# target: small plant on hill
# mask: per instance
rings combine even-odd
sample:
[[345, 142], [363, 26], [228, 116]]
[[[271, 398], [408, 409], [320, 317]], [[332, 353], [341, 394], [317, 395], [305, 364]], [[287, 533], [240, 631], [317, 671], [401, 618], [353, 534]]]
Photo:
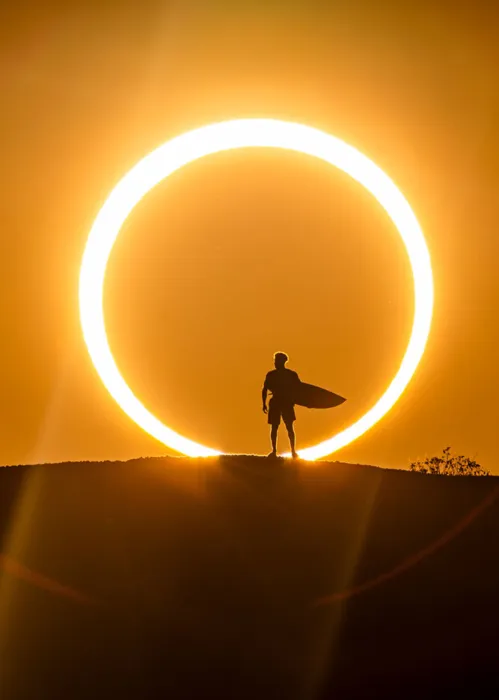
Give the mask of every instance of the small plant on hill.
[[450, 447], [446, 447], [443, 451], [442, 456], [427, 457], [423, 460], [419, 460], [415, 461], [410, 464], [410, 470], [425, 474], [437, 474], [451, 476], [488, 476], [490, 473], [482, 468], [476, 461], [462, 455], [452, 455]]

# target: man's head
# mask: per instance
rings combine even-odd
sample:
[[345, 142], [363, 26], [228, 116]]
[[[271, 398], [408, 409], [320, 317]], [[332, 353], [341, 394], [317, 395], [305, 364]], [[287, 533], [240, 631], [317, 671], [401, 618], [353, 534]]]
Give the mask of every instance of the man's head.
[[276, 352], [274, 355], [274, 364], [277, 370], [278, 369], [284, 368], [289, 358], [288, 357], [284, 352]]

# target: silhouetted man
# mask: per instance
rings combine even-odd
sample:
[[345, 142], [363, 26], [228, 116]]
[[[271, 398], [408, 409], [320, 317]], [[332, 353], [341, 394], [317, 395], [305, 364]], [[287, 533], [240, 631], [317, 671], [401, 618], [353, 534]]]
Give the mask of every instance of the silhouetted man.
[[[293, 424], [296, 419], [294, 408], [294, 400], [295, 390], [300, 381], [297, 373], [285, 367], [289, 357], [284, 352], [277, 352], [274, 356], [275, 370], [270, 371], [266, 376], [262, 392], [263, 412], [268, 414], [268, 422], [271, 426], [271, 434], [272, 452], [267, 456], [272, 457], [277, 456], [277, 438], [278, 428], [282, 417], [288, 433], [292, 456], [296, 458], [298, 456], [295, 450], [295, 434]], [[268, 390], [272, 393], [268, 409], [266, 401]]]

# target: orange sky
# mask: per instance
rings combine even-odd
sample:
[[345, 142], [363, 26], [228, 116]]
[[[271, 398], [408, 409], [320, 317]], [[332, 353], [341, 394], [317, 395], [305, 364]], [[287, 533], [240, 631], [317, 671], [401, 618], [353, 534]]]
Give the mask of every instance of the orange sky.
[[[407, 196], [424, 230], [433, 261], [436, 289], [434, 325], [423, 362], [399, 403], [380, 424], [332, 458], [398, 468], [449, 445], [499, 474], [495, 432], [498, 383], [496, 310], [499, 159], [498, 122], [499, 25], [488, 4], [413, 3], [343, 3], [265, 2], [110, 3], [46, 3], [43, 10], [21, 2], [0, 16], [0, 83], [2, 91], [1, 236], [0, 463], [124, 458], [165, 453], [165, 448], [137, 428], [109, 397], [92, 366], [80, 333], [77, 302], [78, 269], [90, 225], [111, 188], [138, 159], [172, 136], [206, 123], [237, 117], [265, 116], [304, 122], [334, 134], [356, 146], [383, 168]], [[275, 350], [285, 350], [302, 378], [347, 396], [348, 403], [332, 412], [298, 412], [297, 433], [301, 447], [325, 438], [364, 413], [384, 390], [402, 357], [411, 326], [412, 290], [408, 260], [394, 227], [370, 195], [329, 166], [289, 152], [249, 150], [208, 157], [176, 173], [141, 202], [124, 227], [110, 261], [105, 301], [111, 347], [129, 385], [157, 416], [188, 437], [229, 452], [268, 452], [267, 424], [260, 407], [261, 384]]]

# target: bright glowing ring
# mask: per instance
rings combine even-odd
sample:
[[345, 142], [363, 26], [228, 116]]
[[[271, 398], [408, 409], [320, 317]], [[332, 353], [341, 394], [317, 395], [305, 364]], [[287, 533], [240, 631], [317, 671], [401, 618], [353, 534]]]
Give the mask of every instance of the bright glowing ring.
[[408, 384], [424, 352], [430, 328], [433, 308], [433, 281], [429, 252], [420, 226], [406, 199], [386, 174], [363, 154], [335, 137], [308, 126], [269, 119], [243, 119], [208, 125], [174, 138], [145, 157], [115, 186], [95, 220], [88, 239], [81, 266], [79, 293], [80, 314], [84, 338], [94, 365], [108, 391], [129, 417], [152, 436], [175, 451], [194, 457], [218, 455], [219, 451], [203, 446], [176, 433], [151, 414], [131, 391], [118, 369], [110, 349], [105, 328], [103, 306], [103, 290], [106, 267], [112, 249], [124, 221], [139, 201], [158, 183], [181, 167], [203, 156], [237, 148], [250, 147], [269, 147], [293, 150], [319, 158], [342, 170], [366, 188], [385, 209], [400, 233], [409, 257], [414, 280], [415, 306], [413, 325], [407, 349], [397, 373], [381, 398], [353, 425], [318, 445], [299, 451], [300, 457], [313, 460], [329, 455], [361, 436], [384, 416], [396, 402]]

